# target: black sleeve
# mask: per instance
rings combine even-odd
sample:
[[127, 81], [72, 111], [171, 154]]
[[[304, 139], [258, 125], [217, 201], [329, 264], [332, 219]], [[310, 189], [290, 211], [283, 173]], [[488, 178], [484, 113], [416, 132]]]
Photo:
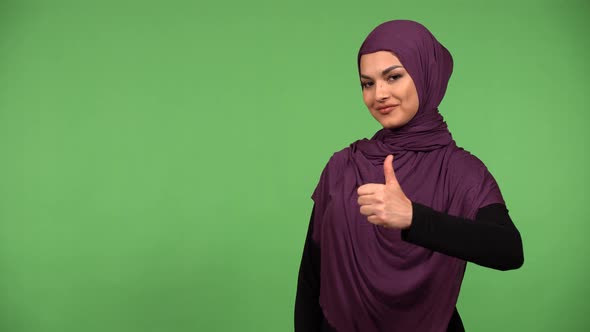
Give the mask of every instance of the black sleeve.
[[412, 224], [409, 228], [402, 230], [402, 239], [411, 243], [451, 256], [465, 260], [483, 266], [499, 270], [518, 269], [524, 262], [522, 243], [520, 234], [510, 218], [507, 208], [502, 204], [492, 204], [479, 209], [475, 220], [471, 220], [453, 216], [438, 212], [426, 206], [413, 202], [413, 213]]
[[295, 303], [294, 322], [296, 332], [309, 332], [322, 331], [323, 316], [319, 301], [320, 277], [320, 247], [312, 240], [313, 226], [313, 218], [314, 214], [313, 209], [310, 220], [301, 261], [299, 271]]

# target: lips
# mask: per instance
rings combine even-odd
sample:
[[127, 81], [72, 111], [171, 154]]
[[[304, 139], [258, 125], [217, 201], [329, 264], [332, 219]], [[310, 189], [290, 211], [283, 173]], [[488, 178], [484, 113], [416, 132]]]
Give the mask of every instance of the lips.
[[388, 105], [382, 106], [377, 109], [381, 114], [387, 114], [391, 112], [398, 106], [400, 105], [396, 104], [394, 105]]

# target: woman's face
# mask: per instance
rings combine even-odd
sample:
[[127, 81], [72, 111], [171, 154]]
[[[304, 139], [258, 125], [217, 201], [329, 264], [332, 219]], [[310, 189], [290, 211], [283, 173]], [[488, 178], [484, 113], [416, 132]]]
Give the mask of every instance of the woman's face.
[[406, 124], [414, 117], [418, 110], [419, 104], [419, 100], [416, 88], [412, 79], [397, 57], [390, 52], [386, 51], [380, 51], [362, 55], [360, 61], [360, 75], [363, 98], [364, 102], [372, 115], [384, 128], [398, 128]]

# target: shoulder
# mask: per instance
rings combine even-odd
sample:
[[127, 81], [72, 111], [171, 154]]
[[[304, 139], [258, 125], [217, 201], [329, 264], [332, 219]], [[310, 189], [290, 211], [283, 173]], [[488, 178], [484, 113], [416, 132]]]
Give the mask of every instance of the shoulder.
[[315, 190], [312, 195], [312, 199], [317, 203], [321, 202], [326, 199], [329, 193], [329, 189], [336, 183], [338, 182], [342, 175], [347, 162], [351, 147], [349, 146], [333, 153], [325, 164], [325, 165], [321, 173]]
[[452, 175], [463, 179], [468, 178], [474, 180], [483, 178], [489, 173], [488, 169], [482, 160], [470, 152], [462, 148], [458, 147], [450, 154], [448, 168]]
[[500, 189], [494, 177], [488, 169], [484, 162], [468, 151], [458, 147], [449, 157], [448, 169], [450, 177], [451, 187], [454, 192], [462, 193], [473, 201], [474, 206], [479, 207], [494, 203], [504, 203]]
[[358, 149], [358, 144], [366, 144], [370, 141], [365, 138], [353, 142], [347, 146], [339, 150], [334, 152], [329, 159], [326, 165], [326, 167], [331, 169], [338, 170], [342, 168], [351, 158], [353, 153]]
[[372, 141], [370, 141], [365, 138], [355, 141], [343, 148], [333, 153], [328, 160], [325, 165], [321, 175], [322, 179], [329, 181], [337, 181], [345, 171], [346, 167], [350, 165], [350, 162], [354, 160], [354, 154], [358, 152], [359, 144], [367, 144]]
[[346, 163], [347, 155], [349, 154], [350, 146], [348, 146], [340, 150], [333, 152], [327, 160], [324, 160], [322, 175], [325, 175], [326, 173], [330, 173], [340, 168], [342, 164]]

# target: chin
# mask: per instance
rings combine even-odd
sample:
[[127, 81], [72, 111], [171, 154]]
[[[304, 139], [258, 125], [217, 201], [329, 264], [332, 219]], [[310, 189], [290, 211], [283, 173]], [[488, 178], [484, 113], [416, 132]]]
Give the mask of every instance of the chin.
[[378, 121], [382, 126], [383, 128], [390, 129], [398, 129], [403, 127], [408, 123], [409, 123], [411, 119], [403, 118], [405, 117], [393, 116], [395, 117], [390, 117], [378, 119]]
[[404, 124], [402, 120], [395, 116], [390, 116], [394, 114], [382, 115], [376, 111], [374, 112], [370, 112], [373, 114], [371, 114], [378, 123], [385, 129], [395, 129], [403, 126]]
[[401, 124], [397, 122], [387, 121], [382, 121], [384, 122], [380, 122], [380, 123], [384, 129], [396, 129], [401, 127], [405, 124]]

